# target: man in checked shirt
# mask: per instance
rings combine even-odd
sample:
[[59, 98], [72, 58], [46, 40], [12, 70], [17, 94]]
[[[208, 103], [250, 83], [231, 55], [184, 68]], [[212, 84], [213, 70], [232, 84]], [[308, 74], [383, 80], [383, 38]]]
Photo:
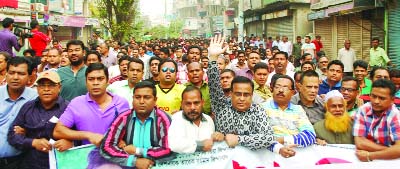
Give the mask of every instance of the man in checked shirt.
[[360, 161], [371, 161], [377, 159], [395, 159], [400, 157], [400, 113], [394, 103], [395, 85], [390, 81], [386, 79], [380, 79], [373, 82], [370, 97], [371, 101], [361, 106], [355, 116], [353, 131], [354, 138], [357, 150], [356, 151], [356, 155]]

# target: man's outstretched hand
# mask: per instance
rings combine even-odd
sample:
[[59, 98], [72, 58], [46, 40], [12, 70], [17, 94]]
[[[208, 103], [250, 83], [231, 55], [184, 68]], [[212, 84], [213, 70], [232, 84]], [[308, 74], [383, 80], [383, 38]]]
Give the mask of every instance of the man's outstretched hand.
[[215, 35], [215, 37], [211, 38], [210, 41], [210, 45], [208, 49], [208, 52], [210, 56], [210, 60], [212, 61], [216, 61], [217, 60], [219, 55], [224, 53], [227, 50], [228, 46], [228, 45], [223, 48], [222, 47], [225, 41], [225, 37], [223, 37], [220, 33], [219, 35]]

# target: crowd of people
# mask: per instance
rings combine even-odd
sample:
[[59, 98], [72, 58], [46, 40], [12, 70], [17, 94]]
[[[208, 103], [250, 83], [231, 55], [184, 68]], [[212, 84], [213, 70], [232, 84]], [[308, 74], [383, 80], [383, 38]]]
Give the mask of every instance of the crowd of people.
[[[292, 44], [286, 36], [277, 36], [273, 42], [271, 37], [264, 41], [257, 37], [246, 38], [245, 42], [237, 43], [234, 38], [226, 39], [220, 35], [210, 39], [187, 39], [153, 40], [138, 42], [132, 39], [126, 44], [117, 41], [97, 39], [86, 46], [81, 40], [70, 40], [64, 47], [56, 40], [47, 40], [47, 47], [43, 49], [32, 48], [23, 52], [25, 56], [13, 56], [12, 50], [1, 50], [0, 55], [0, 140], [0, 168], [8, 169], [49, 168], [48, 152], [53, 149], [62, 152], [79, 145], [94, 144], [97, 148], [91, 152], [113, 164], [124, 167], [151, 168], [158, 159], [173, 159], [176, 153], [193, 153], [197, 151], [211, 151], [214, 143], [224, 141], [230, 147], [243, 146], [252, 150], [267, 149], [286, 158], [296, 156], [296, 149], [313, 145], [340, 144], [355, 144], [357, 149], [355, 153], [360, 161], [371, 161], [381, 159], [395, 159], [400, 157], [400, 113], [400, 70], [384, 67], [392, 64], [382, 48], [378, 47], [379, 39], [373, 39], [369, 63], [363, 60], [357, 60], [349, 40], [345, 41], [338, 57], [324, 55], [321, 36], [312, 41], [309, 36], [296, 38], [296, 43]], [[10, 31], [7, 24], [3, 22], [4, 31]], [[19, 51], [18, 40], [14, 37], [16, 47]], [[50, 38], [42, 33], [44, 39]], [[92, 164], [89, 168], [99, 167]]]

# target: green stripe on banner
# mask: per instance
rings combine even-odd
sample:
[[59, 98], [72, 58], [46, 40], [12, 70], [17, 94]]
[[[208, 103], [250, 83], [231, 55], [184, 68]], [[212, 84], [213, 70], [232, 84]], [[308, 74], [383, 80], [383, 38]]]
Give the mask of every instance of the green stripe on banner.
[[69, 149], [69, 150], [63, 152], [55, 151], [56, 163], [56, 168], [59, 169], [84, 169], [86, 168], [88, 164], [87, 158], [88, 154], [96, 147], [93, 145], [84, 145], [86, 146], [81, 146]]

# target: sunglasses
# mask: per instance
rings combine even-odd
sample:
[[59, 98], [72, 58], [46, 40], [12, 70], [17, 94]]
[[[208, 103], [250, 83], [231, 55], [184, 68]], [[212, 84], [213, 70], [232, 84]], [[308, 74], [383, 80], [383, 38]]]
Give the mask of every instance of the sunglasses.
[[168, 71], [168, 70], [172, 73], [173, 73], [175, 72], [175, 68], [169, 67], [164, 67], [160, 70], [162, 70], [163, 73], [164, 71], [164, 73]]

